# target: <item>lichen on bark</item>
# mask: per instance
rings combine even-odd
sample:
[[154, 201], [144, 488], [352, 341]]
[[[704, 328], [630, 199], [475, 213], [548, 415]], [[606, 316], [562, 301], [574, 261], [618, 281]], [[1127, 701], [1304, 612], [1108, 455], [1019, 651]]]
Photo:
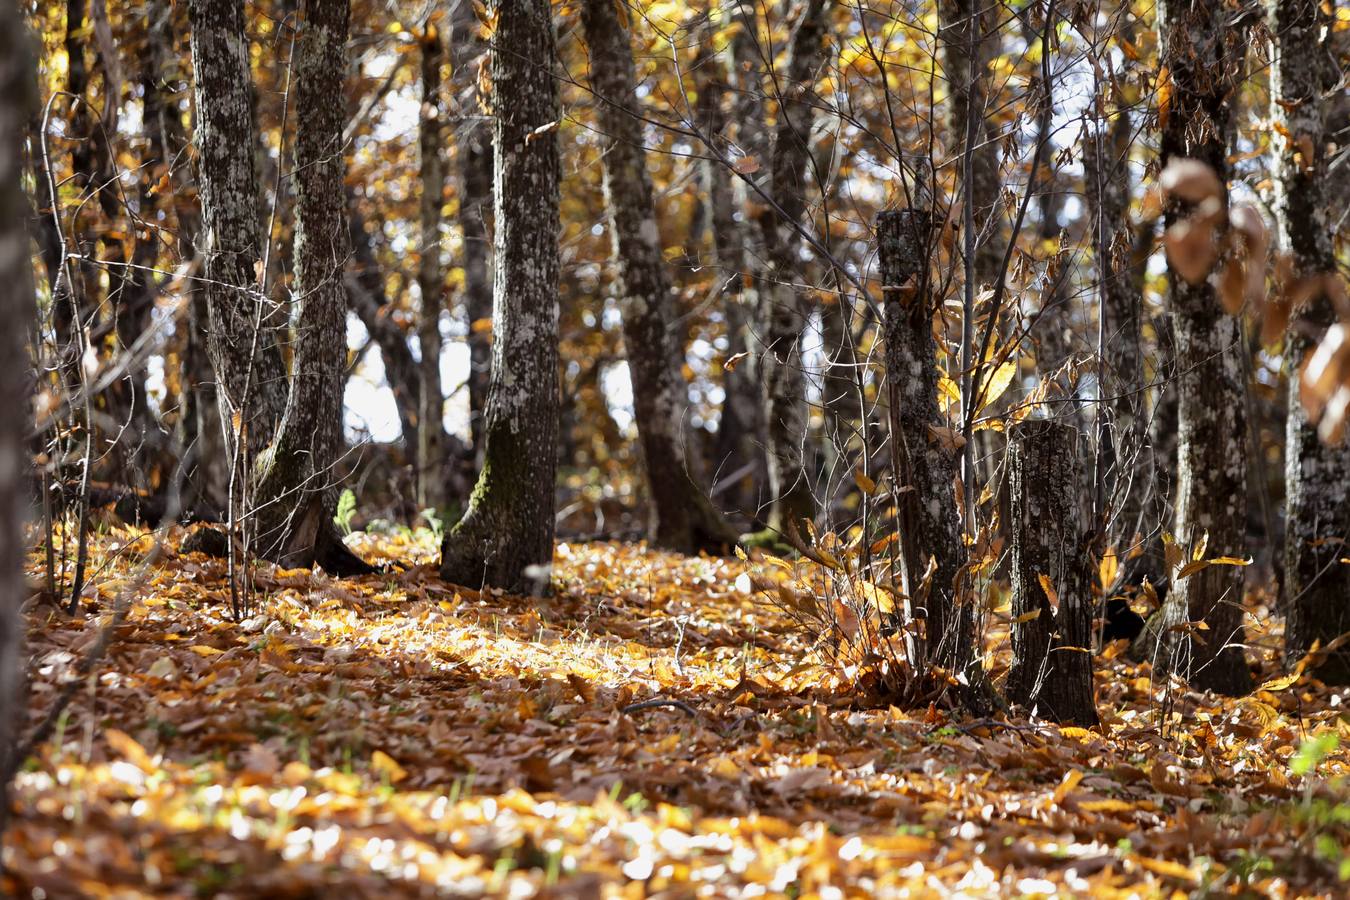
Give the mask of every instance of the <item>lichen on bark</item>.
[[440, 572], [446, 580], [470, 586], [489, 585], [517, 592], [546, 593], [552, 553], [558, 412], [557, 355], [559, 196], [560, 166], [557, 133], [560, 112], [555, 78], [555, 49], [550, 4], [545, 0], [496, 0], [489, 11], [496, 21], [490, 45], [495, 154], [494, 198], [496, 214], [492, 368], [484, 431], [484, 461], [464, 518], [444, 537]]
[[[1205, 542], [1208, 556], [1244, 556], [1246, 531], [1246, 418], [1245, 383], [1241, 354], [1246, 352], [1238, 320], [1223, 311], [1214, 286], [1208, 279], [1193, 285], [1170, 267], [1168, 301], [1175, 339], [1178, 452], [1176, 495], [1176, 536], [1182, 548], [1194, 548]], [[1168, 107], [1161, 119], [1161, 165], [1180, 158], [1196, 159], [1213, 168], [1225, 190], [1229, 174], [1228, 149], [1233, 132], [1233, 94], [1243, 74], [1247, 33], [1216, 0], [1192, 3], [1160, 2], [1158, 20], [1162, 64], [1168, 67], [1171, 90]], [[1252, 683], [1245, 657], [1243, 569], [1230, 566], [1211, 566], [1173, 583], [1164, 604], [1135, 645], [1159, 670], [1179, 673], [1199, 688], [1230, 694], [1246, 693]], [[1165, 210], [1165, 224], [1169, 226], [1191, 214], [1186, 205], [1174, 199]]]
[[934, 234], [931, 214], [926, 210], [901, 210], [881, 213], [877, 220], [878, 257], [883, 288], [886, 390], [889, 413], [892, 466], [900, 550], [900, 590], [909, 600], [912, 616], [926, 620], [924, 660], [965, 676], [973, 685], [976, 665], [973, 611], [957, 584], [967, 559], [954, 491], [956, 462], [952, 448], [939, 437], [949, 425], [942, 417], [938, 403], [937, 348], [932, 326], [937, 302], [928, 269]]
[[[1324, 646], [1350, 629], [1350, 567], [1340, 562], [1350, 551], [1350, 440], [1331, 446], [1322, 442], [1300, 399], [1300, 373], [1316, 338], [1336, 319], [1331, 299], [1324, 289], [1316, 292], [1305, 308], [1298, 310], [1286, 338], [1288, 398], [1285, 450], [1286, 519], [1283, 595], [1286, 616], [1286, 660], [1292, 666], [1318, 642]], [[1295, 278], [1319, 280], [1337, 271], [1326, 189], [1330, 150], [1324, 96], [1338, 81], [1330, 52], [1317, 52], [1330, 21], [1317, 0], [1270, 0], [1268, 10], [1273, 52], [1271, 63], [1271, 118], [1277, 124], [1272, 139], [1275, 158], [1275, 210], [1282, 245], [1293, 257]], [[1350, 649], [1338, 651], [1317, 666], [1318, 678], [1331, 683], [1350, 684]]]

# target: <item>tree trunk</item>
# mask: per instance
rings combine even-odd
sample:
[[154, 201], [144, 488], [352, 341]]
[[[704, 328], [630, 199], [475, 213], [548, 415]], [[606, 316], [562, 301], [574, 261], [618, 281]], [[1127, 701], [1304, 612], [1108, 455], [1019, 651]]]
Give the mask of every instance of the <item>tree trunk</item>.
[[254, 473], [257, 546], [262, 556], [291, 567], [312, 565], [338, 539], [332, 521], [336, 500], [335, 467], [343, 446], [342, 417], [346, 369], [346, 295], [342, 277], [349, 250], [345, 213], [343, 128], [345, 121], [343, 104], [332, 102], [344, 92], [350, 0], [307, 0], [296, 47], [295, 245], [297, 313], [293, 369], [286, 411], [272, 446], [259, 457]]
[[441, 575], [449, 581], [472, 586], [490, 585], [512, 591], [547, 592], [553, 547], [558, 400], [559, 156], [557, 133], [560, 111], [555, 78], [555, 47], [549, 0], [492, 0], [489, 13], [497, 22], [491, 38], [491, 73], [495, 152], [494, 206], [496, 211], [492, 372], [485, 424], [485, 459], [465, 516], [446, 537], [442, 549]]
[[221, 416], [233, 440], [243, 433], [251, 453], [268, 446], [286, 405], [287, 375], [270, 326], [274, 314], [258, 288], [262, 260], [250, 85], [249, 46], [245, 36], [242, 0], [189, 0], [194, 82], [199, 193], [204, 241], [199, 246], [205, 257], [205, 292], [210, 324], [210, 354], [222, 393]]
[[649, 536], [659, 547], [692, 554], [704, 549], [724, 552], [737, 538], [694, 477], [686, 448], [690, 437], [685, 426], [688, 391], [682, 372], [684, 345], [676, 331], [674, 301], [662, 255], [635, 89], [630, 40], [612, 0], [585, 0], [581, 15], [590, 51], [591, 79], [603, 141], [604, 183], [607, 208], [622, 295], [621, 304], [624, 338], [633, 386], [634, 407], [650, 501]]
[[1053, 721], [1089, 727], [1097, 724], [1092, 681], [1092, 535], [1083, 525], [1077, 489], [1079, 478], [1077, 460], [1086, 453], [1073, 426], [1051, 420], [1030, 420], [1018, 426], [1011, 437], [1011, 490], [1012, 644], [1014, 657], [1007, 684], [1008, 698]]
[[31, 399], [28, 366], [19, 362], [30, 358], [27, 345], [34, 318], [34, 301], [28, 232], [24, 225], [30, 209], [21, 185], [23, 165], [22, 136], [33, 110], [37, 108], [37, 92], [28, 30], [16, 4], [0, 4], [0, 319], [6, 326], [0, 333], [0, 352], [8, 363], [0, 368], [0, 408], [7, 410], [8, 427], [0, 428], [0, 774], [0, 832], [4, 829], [9, 814], [9, 775], [13, 768], [10, 760], [27, 707], [21, 694], [24, 670], [23, 645], [24, 619], [20, 608], [26, 597], [23, 567], [27, 544], [24, 523], [28, 500], [26, 488], [31, 467], [25, 444]]
[[440, 370], [441, 348], [440, 315], [445, 305], [445, 279], [440, 258], [440, 234], [445, 176], [442, 158], [442, 126], [440, 110], [441, 67], [444, 57], [442, 40], [434, 25], [429, 25], [421, 43], [422, 100], [419, 126], [420, 196], [420, 242], [417, 280], [421, 299], [417, 331], [420, 346], [417, 463], [417, 501], [419, 508], [439, 511], [445, 503], [443, 467], [445, 448], [443, 419], [444, 395]]
[[[765, 416], [758, 354], [753, 351], [762, 334], [760, 302], [761, 281], [756, 275], [756, 261], [763, 258], [756, 229], [750, 225], [749, 188], [741, 178], [733, 177], [721, 159], [705, 161], [709, 223], [718, 275], [723, 284], [728, 360], [738, 361], [723, 371], [724, 398], [713, 467], [719, 478], [736, 476], [735, 483], [727, 489], [727, 501], [756, 518], [765, 499], [763, 489], [767, 477]], [[764, 158], [767, 136], [764, 115], [757, 37], [758, 25], [754, 4], [736, 3], [730, 14], [739, 23], [729, 41], [722, 67], [727, 85], [721, 85], [709, 59], [698, 70], [706, 74], [699, 99], [704, 129], [714, 141], [723, 141], [758, 161]], [[729, 120], [722, 108], [722, 96], [727, 92], [732, 96]]]
[[1109, 354], [1103, 361], [1106, 425], [1104, 454], [1110, 514], [1107, 545], [1114, 548], [1121, 562], [1119, 582], [1138, 585], [1146, 577], [1156, 584], [1166, 574], [1161, 550], [1166, 508], [1165, 493], [1148, 430], [1142, 328], [1144, 306], [1142, 261], [1135, 258], [1136, 237], [1128, 220], [1130, 192], [1129, 157], [1132, 138], [1132, 122], [1126, 109], [1116, 109], [1110, 126], [1083, 141], [1084, 186], [1091, 232], [1099, 308]]
[[1000, 274], [1005, 245], [1000, 220], [1002, 208], [998, 141], [986, 117], [989, 100], [989, 67], [994, 47], [985, 12], [986, 6], [976, 0], [954, 0], [938, 5], [940, 58], [948, 89], [946, 128], [952, 145], [948, 158], [959, 159], [966, 151], [966, 137], [971, 137], [971, 191], [976, 232], [975, 273], [977, 283], [991, 286]]
[[886, 386], [889, 406], [892, 463], [900, 549], [900, 590], [909, 600], [911, 617], [926, 619], [925, 646], [919, 655], [925, 661], [968, 676], [975, 667], [973, 610], [959, 595], [957, 582], [966, 559], [954, 490], [956, 458], [950, 442], [942, 438], [954, 433], [939, 411], [937, 353], [932, 324], [939, 302], [930, 282], [929, 257], [933, 233], [932, 215], [923, 210], [884, 211], [877, 219], [878, 254], [883, 288]]
[[456, 137], [459, 178], [458, 223], [460, 227], [464, 276], [464, 303], [470, 354], [469, 393], [470, 421], [474, 458], [481, 466], [485, 432], [484, 428], [492, 355], [490, 326], [493, 309], [491, 274], [492, 243], [488, 235], [488, 225], [493, 215], [493, 152], [490, 130], [482, 120], [479, 106], [477, 68], [487, 50], [478, 34], [479, 25], [470, 3], [460, 3], [456, 9], [452, 50], [456, 109], [461, 119]]
[[[1197, 547], [1208, 536], [1206, 556], [1244, 556], [1246, 529], [1246, 414], [1242, 353], [1246, 353], [1238, 320], [1224, 312], [1214, 287], [1208, 280], [1191, 285], [1173, 267], [1170, 271], [1169, 301], [1176, 343], [1178, 440], [1176, 536], [1183, 549]], [[1232, 15], [1216, 0], [1187, 4], [1169, 0], [1159, 4], [1160, 60], [1170, 73], [1171, 101], [1161, 117], [1161, 166], [1180, 158], [1197, 159], [1212, 168], [1226, 191], [1233, 97], [1246, 49], [1246, 29], [1230, 21]], [[1250, 690], [1251, 677], [1244, 653], [1242, 568], [1213, 565], [1175, 583], [1145, 636], [1156, 669], [1182, 674], [1196, 687], [1236, 695]], [[1165, 212], [1168, 227], [1191, 212], [1174, 199]], [[1203, 632], [1186, 623], [1202, 622], [1208, 627]]]
[[345, 281], [350, 305], [380, 350], [387, 382], [393, 394], [399, 415], [403, 442], [410, 460], [415, 460], [419, 444], [418, 393], [418, 367], [409, 347], [405, 330], [391, 317], [383, 270], [376, 254], [376, 241], [361, 215], [355, 194], [349, 188], [347, 201], [349, 240], [353, 249], [353, 263]]
[[[1350, 552], [1350, 441], [1334, 446], [1323, 444], [1300, 399], [1300, 374], [1317, 338], [1336, 319], [1332, 301], [1323, 288], [1297, 316], [1287, 338], [1288, 410], [1286, 438], [1286, 519], [1284, 601], [1287, 615], [1286, 660], [1292, 666], [1319, 641], [1324, 646], [1350, 629], [1350, 566], [1341, 562]], [[1331, 25], [1317, 0], [1273, 0], [1268, 4], [1274, 56], [1271, 69], [1271, 116], [1275, 123], [1276, 209], [1281, 241], [1293, 258], [1296, 277], [1307, 279], [1338, 278], [1325, 186], [1330, 152], [1322, 97], [1335, 86], [1338, 74], [1320, 49], [1321, 31]], [[1319, 679], [1336, 684], [1350, 683], [1350, 648], [1330, 655], [1316, 670]]]
[[[143, 195], [144, 203], [155, 208], [162, 231], [141, 236], [136, 248], [153, 262], [158, 251], [168, 250], [171, 262], [184, 263], [196, 274], [196, 244], [202, 238], [198, 205], [187, 150], [191, 140], [180, 103], [181, 87], [189, 88], [174, 41], [178, 30], [174, 6], [167, 0], [152, 0], [145, 7], [148, 59], [142, 80], [143, 126], [148, 142], [147, 156], [150, 168], [143, 183], [155, 187]], [[208, 355], [209, 313], [202, 287], [195, 278], [188, 290], [188, 304], [176, 323], [179, 370], [179, 389], [173, 439], [182, 462], [181, 506], [184, 511], [219, 512], [225, 508], [228, 495], [228, 448], [222, 428], [215, 380]], [[154, 273], [139, 271], [134, 274], [148, 287], [158, 284]], [[168, 183], [168, 192], [157, 186]], [[148, 311], [152, 296], [146, 299]]]
[[779, 532], [815, 516], [815, 501], [808, 464], [806, 384], [801, 347], [808, 309], [800, 286], [800, 232], [807, 210], [807, 192], [811, 185], [810, 137], [814, 124], [814, 85], [825, 56], [825, 39], [832, 0], [806, 0], [791, 35], [779, 101], [770, 169], [772, 206], [766, 206], [759, 220], [770, 265], [763, 286], [767, 328], [760, 357], [761, 375], [765, 385], [768, 472], [773, 498], [768, 520], [769, 528]]

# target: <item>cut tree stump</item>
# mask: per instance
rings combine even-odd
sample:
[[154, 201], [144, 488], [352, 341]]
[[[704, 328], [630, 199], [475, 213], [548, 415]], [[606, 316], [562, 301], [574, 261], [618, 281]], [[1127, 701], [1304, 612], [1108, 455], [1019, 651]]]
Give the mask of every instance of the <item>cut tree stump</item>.
[[1091, 538], [1082, 525], [1083, 518], [1075, 492], [1079, 454], [1077, 429], [1046, 418], [1021, 423], [1011, 434], [1011, 455], [1012, 637], [1014, 660], [1007, 682], [1007, 697], [1049, 720], [1088, 727], [1098, 723], [1092, 681], [1091, 629], [1093, 604], [1091, 594], [1092, 565]]

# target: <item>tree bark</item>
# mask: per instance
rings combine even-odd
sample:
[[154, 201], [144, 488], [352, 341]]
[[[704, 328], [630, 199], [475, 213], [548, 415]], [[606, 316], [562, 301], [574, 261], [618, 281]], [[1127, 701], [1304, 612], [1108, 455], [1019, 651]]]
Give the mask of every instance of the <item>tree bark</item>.
[[440, 258], [441, 243], [440, 234], [445, 177], [442, 155], [442, 122], [440, 108], [441, 67], [444, 57], [442, 39], [434, 25], [429, 25], [421, 41], [421, 62], [422, 100], [419, 125], [420, 197], [420, 244], [417, 277], [420, 299], [417, 333], [420, 346], [417, 463], [417, 502], [420, 509], [440, 510], [445, 501], [443, 472], [445, 447], [443, 422], [444, 394], [440, 370], [441, 349], [440, 314], [445, 306], [445, 277]]
[[[196, 245], [202, 237], [199, 210], [187, 150], [192, 138], [184, 121], [181, 93], [190, 89], [176, 48], [177, 22], [174, 6], [166, 0], [151, 0], [145, 7], [148, 58], [142, 76], [143, 126], [147, 141], [148, 171], [143, 183], [150, 188], [143, 193], [142, 217], [152, 208], [161, 231], [141, 236], [136, 249], [152, 264], [167, 251], [171, 263], [185, 263], [196, 274]], [[180, 501], [183, 511], [224, 510], [227, 501], [229, 452], [222, 428], [216, 384], [208, 355], [209, 311], [202, 287], [194, 279], [188, 290], [188, 302], [176, 325], [179, 368], [179, 389], [173, 439], [183, 467]], [[147, 313], [159, 286], [155, 273], [138, 270], [134, 275], [143, 281]]]
[[[723, 284], [728, 360], [740, 360], [723, 371], [724, 400], [716, 446], [713, 470], [723, 477], [744, 471], [727, 495], [732, 504], [758, 518], [768, 474], [766, 426], [759, 353], [754, 352], [763, 334], [761, 299], [762, 280], [756, 268], [763, 255], [757, 230], [751, 225], [750, 191], [744, 180], [732, 176], [721, 159], [706, 160], [709, 226], [712, 233], [714, 258]], [[756, 5], [738, 2], [729, 13], [737, 24], [725, 50], [722, 66], [726, 81], [725, 88], [707, 60], [699, 71], [709, 73], [699, 99], [705, 131], [716, 141], [725, 136], [726, 145], [758, 161], [765, 159], [768, 135], [764, 116]], [[729, 118], [722, 109], [722, 94], [731, 94]]]
[[[1319, 641], [1324, 646], [1350, 629], [1350, 566], [1340, 561], [1350, 553], [1350, 441], [1333, 446], [1322, 443], [1300, 399], [1299, 376], [1318, 336], [1336, 320], [1332, 302], [1324, 288], [1297, 314], [1286, 340], [1288, 403], [1285, 450], [1286, 516], [1284, 602], [1287, 616], [1286, 661], [1292, 666]], [[1274, 37], [1271, 73], [1271, 118], [1275, 122], [1276, 192], [1275, 208], [1282, 245], [1292, 254], [1296, 277], [1311, 279], [1338, 277], [1326, 188], [1330, 152], [1323, 95], [1335, 86], [1339, 74], [1321, 47], [1321, 30], [1331, 25], [1317, 0], [1271, 0], [1268, 5], [1270, 31]], [[1340, 650], [1327, 657], [1316, 670], [1318, 677], [1330, 683], [1350, 684], [1350, 650]]]
[[1078, 431], [1073, 426], [1051, 420], [1031, 420], [1019, 425], [1011, 437], [1011, 504], [1012, 644], [1014, 657], [1007, 683], [1008, 698], [1053, 721], [1089, 727], [1097, 724], [1092, 681], [1092, 535], [1083, 526], [1078, 494], [1078, 460], [1086, 450], [1077, 446]]
[[968, 676], [975, 667], [973, 610], [959, 595], [957, 582], [966, 559], [954, 490], [957, 457], [943, 435], [955, 434], [938, 409], [937, 349], [932, 327], [939, 300], [932, 290], [928, 266], [933, 227], [931, 214], [923, 209], [883, 212], [877, 219], [878, 254], [883, 290], [886, 388], [889, 406], [892, 465], [900, 549], [899, 558], [900, 590], [909, 601], [911, 618], [926, 619], [925, 640], [919, 655], [924, 661]]
[[4, 829], [9, 814], [8, 777], [13, 768], [11, 759], [26, 705], [21, 694], [24, 670], [23, 645], [24, 619], [20, 608], [26, 597], [23, 567], [27, 544], [24, 525], [28, 501], [26, 487], [31, 466], [26, 449], [31, 391], [28, 366], [19, 362], [30, 357], [27, 345], [35, 314], [28, 231], [25, 226], [30, 207], [22, 189], [22, 135], [38, 103], [32, 51], [28, 30], [16, 4], [0, 4], [0, 320], [7, 326], [0, 330], [0, 353], [8, 363], [0, 368], [0, 408], [7, 410], [8, 425], [0, 429], [0, 772], [5, 774], [0, 786], [0, 832]]
[[1167, 526], [1165, 489], [1149, 434], [1142, 331], [1144, 261], [1136, 258], [1136, 237], [1128, 216], [1130, 193], [1129, 158], [1132, 139], [1132, 125], [1128, 110], [1117, 108], [1108, 127], [1086, 139], [1083, 145], [1084, 179], [1099, 305], [1109, 356], [1102, 361], [1106, 377], [1103, 389], [1107, 398], [1104, 459], [1110, 499], [1110, 519], [1107, 545], [1114, 548], [1121, 562], [1119, 582], [1138, 585], [1146, 577], [1156, 584], [1166, 575], [1162, 553], [1161, 533]]
[[199, 195], [204, 239], [200, 247], [205, 257], [205, 294], [210, 323], [209, 351], [222, 393], [221, 413], [232, 440], [243, 433], [251, 453], [268, 446], [286, 405], [287, 374], [271, 328], [275, 313], [259, 289], [262, 249], [258, 210], [259, 186], [255, 169], [249, 46], [245, 36], [242, 0], [189, 0], [195, 100]]
[[677, 333], [674, 301], [662, 254], [636, 94], [630, 39], [612, 0], [584, 0], [581, 17], [590, 51], [591, 80], [603, 142], [604, 186], [613, 245], [613, 258], [618, 267], [624, 340], [633, 386], [634, 408], [650, 502], [648, 534], [658, 546], [679, 552], [725, 551], [737, 538], [694, 476], [686, 450], [690, 437], [684, 424], [689, 394], [682, 373], [685, 346]]
[[768, 473], [773, 502], [768, 519], [769, 528], [781, 532], [814, 515], [816, 505], [808, 468], [806, 383], [801, 347], [808, 310], [800, 285], [800, 228], [805, 217], [810, 184], [810, 137], [814, 123], [814, 84], [824, 59], [828, 12], [833, 8], [833, 0], [806, 0], [789, 40], [788, 57], [781, 82], [770, 169], [770, 195], [774, 202], [759, 217], [770, 268], [762, 286], [766, 328], [760, 363], [765, 390]]
[[[959, 159], [965, 152], [970, 152], [973, 207], [976, 232], [975, 273], [978, 284], [991, 285], [999, 277], [1004, 251], [1004, 240], [999, 219], [1002, 208], [998, 142], [986, 116], [989, 100], [989, 68], [994, 48], [984, 4], [976, 0], [956, 0], [938, 5], [940, 58], [948, 89], [946, 129], [954, 146], [949, 158]], [[972, 139], [969, 149], [965, 145], [968, 134]]]
[[456, 137], [459, 180], [458, 223], [460, 227], [464, 276], [464, 304], [470, 354], [469, 393], [470, 421], [474, 458], [481, 466], [485, 433], [484, 427], [492, 357], [490, 324], [493, 311], [493, 289], [491, 281], [492, 242], [488, 235], [488, 224], [493, 218], [493, 150], [490, 130], [482, 120], [479, 111], [477, 69], [487, 50], [478, 34], [478, 23], [468, 2], [457, 5], [452, 44], [455, 102], [460, 121]]
[[[1176, 343], [1178, 440], [1176, 533], [1182, 548], [1197, 547], [1207, 536], [1207, 556], [1244, 556], [1246, 530], [1246, 434], [1243, 344], [1239, 322], [1224, 312], [1214, 287], [1208, 280], [1191, 285], [1172, 267], [1168, 295]], [[1169, 106], [1161, 113], [1161, 163], [1164, 168], [1174, 159], [1194, 158], [1213, 168], [1226, 192], [1233, 98], [1245, 59], [1247, 32], [1217, 0], [1183, 4], [1170, 0], [1159, 4], [1158, 21], [1162, 63], [1169, 72], [1171, 90]], [[1250, 690], [1251, 676], [1243, 650], [1243, 577], [1241, 568], [1213, 565], [1175, 583], [1144, 637], [1156, 668], [1188, 677], [1195, 687], [1236, 695]], [[1165, 222], [1169, 227], [1191, 212], [1175, 200], [1166, 209]], [[1202, 622], [1208, 627], [1203, 633], [1187, 623]]]
[[350, 0], [307, 0], [301, 21], [295, 56], [296, 73], [295, 232], [296, 290], [300, 310], [295, 323], [295, 351], [288, 403], [274, 442], [258, 459], [255, 469], [254, 509], [258, 550], [263, 556], [290, 567], [313, 565], [337, 537], [332, 521], [336, 501], [335, 468], [343, 445], [342, 416], [346, 369], [346, 295], [342, 277], [349, 251], [345, 209], [344, 105], [332, 101], [344, 93]]
[[497, 22], [490, 41], [495, 154], [494, 204], [496, 212], [492, 370], [486, 417], [484, 461], [465, 516], [444, 539], [440, 574], [449, 581], [472, 586], [489, 585], [517, 592], [547, 593], [553, 548], [558, 401], [559, 155], [557, 137], [560, 109], [554, 73], [555, 47], [549, 0], [492, 0], [490, 14]]

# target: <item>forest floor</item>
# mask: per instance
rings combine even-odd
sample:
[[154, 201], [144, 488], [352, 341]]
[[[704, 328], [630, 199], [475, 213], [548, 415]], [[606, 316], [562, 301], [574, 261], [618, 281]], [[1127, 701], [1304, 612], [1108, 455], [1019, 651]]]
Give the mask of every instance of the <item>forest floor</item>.
[[[13, 896], [646, 896], [1158, 896], [1216, 892], [1259, 896], [1342, 895], [1350, 870], [1349, 740], [1339, 695], [1307, 678], [1280, 680], [1272, 662], [1263, 690], [1244, 700], [1220, 700], [1155, 684], [1147, 667], [1106, 659], [1097, 672], [1102, 728], [1090, 731], [1029, 720], [971, 720], [946, 711], [860, 707], [773, 605], [744, 592], [743, 561], [669, 556], [622, 544], [559, 546], [553, 598], [541, 601], [454, 589], [434, 576], [434, 542], [426, 534], [352, 540], [366, 558], [417, 562], [407, 571], [340, 581], [305, 570], [257, 569], [257, 593], [242, 622], [232, 618], [223, 561], [175, 552], [181, 531], [166, 539], [164, 560], [147, 566], [152, 536], [110, 527], [93, 544], [93, 587], [73, 619], [43, 601], [30, 604], [30, 728], [44, 715], [111, 620], [115, 626], [104, 657], [79, 686], [55, 733], [19, 771], [4, 849], [4, 893]], [[631, 707], [658, 697], [682, 704]]]

